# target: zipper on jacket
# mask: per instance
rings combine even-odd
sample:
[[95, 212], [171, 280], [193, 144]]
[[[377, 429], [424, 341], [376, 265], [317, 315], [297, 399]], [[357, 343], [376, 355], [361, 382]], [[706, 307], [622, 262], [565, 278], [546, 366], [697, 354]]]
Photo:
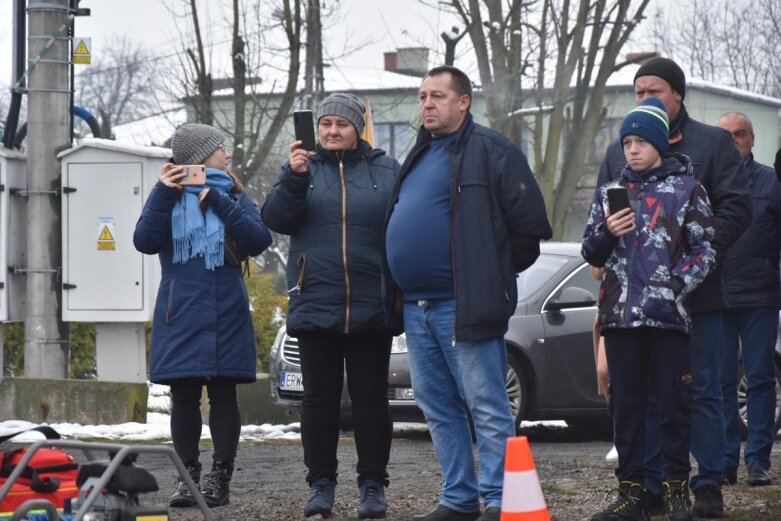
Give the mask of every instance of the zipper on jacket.
[[347, 243], [347, 194], [345, 174], [342, 160], [340, 158], [339, 163], [339, 172], [341, 184], [342, 196], [342, 252], [343, 270], [345, 285], [345, 317], [344, 334], [349, 334], [351, 311], [350, 307], [351, 295], [351, 286], [348, 266]]
[[457, 182], [452, 154], [448, 153], [448, 159], [450, 160], [451, 172], [451, 224], [451, 256], [454, 299], [454, 325], [451, 343], [452, 347], [456, 347], [456, 334], [458, 323], [457, 319], [458, 315], [457, 287], [456, 264], [455, 252], [456, 248], [455, 241], [455, 216], [457, 200], [457, 195], [460, 194], [460, 187]]
[[632, 274], [634, 262], [634, 258], [636, 242], [636, 238], [632, 242], [629, 259], [628, 266], [627, 278], [626, 297], [624, 315], [624, 327], [629, 323], [629, 312], [631, 307], [630, 296], [630, 287], [632, 284]]
[[297, 260], [297, 268], [298, 272], [296, 285], [288, 291], [288, 294], [300, 295], [302, 291], [305, 273], [306, 261], [306, 252], [301, 252]]
[[[634, 263], [634, 257], [639, 236], [639, 230], [636, 228], [635, 235], [632, 240], [629, 258], [627, 275], [626, 300], [624, 314], [624, 327], [629, 323], [630, 299], [630, 287], [632, 283], [632, 274]], [[644, 184], [640, 184], [638, 202], [643, 198]], [[639, 215], [639, 204], [636, 212], [636, 216]], [[625, 234], [622, 238], [627, 237]]]

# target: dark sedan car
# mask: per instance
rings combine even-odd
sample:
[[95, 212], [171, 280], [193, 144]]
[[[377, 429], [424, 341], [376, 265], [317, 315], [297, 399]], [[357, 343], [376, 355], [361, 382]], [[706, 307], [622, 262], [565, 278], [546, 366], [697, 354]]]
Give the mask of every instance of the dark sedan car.
[[[296, 338], [286, 334], [286, 329], [284, 324], [278, 332], [270, 353], [271, 369], [269, 377], [272, 398], [276, 404], [294, 410], [300, 409], [303, 397], [303, 389], [298, 342]], [[388, 395], [394, 421], [424, 421], [422, 413], [415, 403], [411, 387], [407, 355], [406, 340], [403, 334], [394, 338], [392, 343], [388, 377], [389, 384]], [[343, 425], [349, 425], [349, 419], [351, 415], [350, 400], [345, 380], [342, 395], [342, 411]]]
[[[523, 420], [566, 420], [569, 424], [610, 425], [605, 399], [598, 395], [592, 337], [599, 283], [591, 275], [589, 267], [580, 255], [580, 243], [541, 243], [541, 254], [538, 260], [517, 278], [519, 298], [515, 314], [511, 317], [506, 335], [508, 354], [507, 390], [517, 428]], [[282, 327], [271, 350], [271, 391], [273, 399], [280, 405], [295, 408], [301, 407], [302, 390], [297, 341], [287, 335]], [[415, 404], [410, 380], [404, 335], [394, 338], [389, 374], [389, 398], [394, 418], [398, 421], [421, 419], [421, 415]], [[344, 412], [349, 414], [349, 398], [344, 390], [342, 403]], [[775, 415], [781, 425], [781, 391]], [[777, 373], [781, 383], [781, 354], [777, 354]]]
[[[507, 388], [517, 427], [523, 419], [607, 419], [605, 401], [597, 393], [591, 333], [596, 311], [596, 297], [599, 285], [591, 276], [587, 265], [580, 255], [580, 245], [573, 243], [543, 243], [541, 256], [535, 264], [518, 277], [519, 300], [515, 315], [511, 319], [507, 335], [508, 353]], [[297, 340], [287, 335], [282, 326], [272, 347], [270, 379], [272, 397], [278, 405], [294, 408], [300, 407], [303, 391]], [[395, 421], [422, 419], [415, 404], [410, 382], [405, 336], [394, 338], [389, 374], [389, 398]], [[343, 411], [349, 412], [349, 399], [345, 389], [343, 396]]]

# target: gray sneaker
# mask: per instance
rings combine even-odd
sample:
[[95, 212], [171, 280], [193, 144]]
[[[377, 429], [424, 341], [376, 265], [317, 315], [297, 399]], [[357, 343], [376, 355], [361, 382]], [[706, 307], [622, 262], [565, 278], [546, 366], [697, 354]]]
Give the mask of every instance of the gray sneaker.
[[304, 507], [304, 516], [309, 517], [319, 514], [324, 518], [328, 518], [332, 517], [332, 512], [334, 500], [336, 483], [336, 480], [320, 479], [310, 483], [310, 488], [309, 497]]
[[358, 517], [361, 519], [369, 518], [376, 519], [385, 517], [388, 507], [385, 497], [383, 484], [367, 479], [364, 483], [360, 485], [360, 503], [358, 509]]

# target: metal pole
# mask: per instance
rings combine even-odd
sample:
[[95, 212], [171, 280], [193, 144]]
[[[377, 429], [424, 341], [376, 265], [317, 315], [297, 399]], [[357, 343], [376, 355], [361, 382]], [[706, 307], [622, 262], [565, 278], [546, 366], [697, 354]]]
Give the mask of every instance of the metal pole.
[[34, 378], [66, 378], [68, 374], [68, 328], [61, 320], [61, 268], [62, 264], [61, 201], [57, 190], [60, 186], [60, 167], [56, 154], [69, 147], [70, 97], [69, 89], [70, 45], [67, 28], [71, 20], [68, 0], [28, 0], [28, 57], [37, 64], [29, 72], [28, 94], [27, 183], [29, 195], [27, 199], [27, 248], [24, 376]]

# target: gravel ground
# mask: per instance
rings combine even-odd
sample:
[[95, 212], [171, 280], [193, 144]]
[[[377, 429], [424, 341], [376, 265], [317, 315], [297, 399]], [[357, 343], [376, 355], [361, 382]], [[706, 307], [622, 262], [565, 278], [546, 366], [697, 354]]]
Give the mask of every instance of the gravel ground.
[[[529, 436], [539, 476], [552, 519], [562, 521], [587, 519], [611, 500], [616, 483], [613, 472], [613, 464], [603, 460], [612, 443], [596, 436], [573, 432], [569, 429], [551, 430], [542, 429], [524, 433]], [[297, 442], [242, 443], [231, 489], [231, 504], [213, 510], [215, 520], [265, 520], [282, 521], [303, 519], [302, 509], [307, 493], [301, 444]], [[389, 504], [388, 521], [408, 521], [413, 514], [431, 510], [437, 506], [441, 475], [430, 439], [425, 433], [396, 435], [393, 444], [389, 468], [391, 484], [386, 493]], [[728, 520], [778, 521], [781, 516], [781, 443], [777, 440], [772, 455], [774, 486], [749, 489], [745, 484], [745, 469], [740, 469], [738, 485], [724, 488]], [[340, 440], [338, 452], [341, 472], [337, 489], [333, 520], [356, 520], [358, 495], [355, 470], [356, 457], [352, 438], [347, 435]], [[164, 504], [172, 490], [176, 472], [162, 460], [146, 461], [143, 457], [139, 462], [157, 477], [162, 491], [142, 497], [142, 504]], [[171, 511], [171, 521], [204, 519], [198, 508]], [[210, 447], [203, 445], [202, 461], [205, 468], [210, 462]]]

